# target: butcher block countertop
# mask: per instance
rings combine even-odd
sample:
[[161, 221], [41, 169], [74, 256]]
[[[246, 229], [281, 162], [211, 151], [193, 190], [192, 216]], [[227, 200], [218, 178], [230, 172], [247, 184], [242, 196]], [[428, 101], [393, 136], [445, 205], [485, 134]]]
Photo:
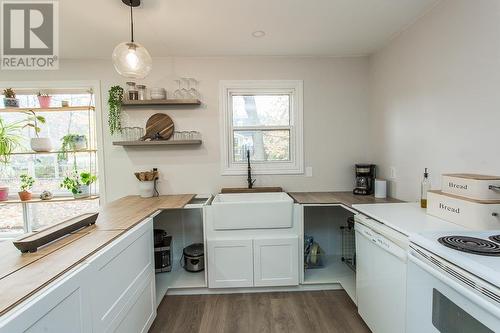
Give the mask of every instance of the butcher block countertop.
[[382, 199], [376, 198], [372, 195], [355, 195], [351, 192], [287, 192], [293, 198], [296, 203], [303, 204], [342, 204], [349, 207], [352, 207], [352, 205], [361, 204], [388, 203], [403, 202], [399, 200], [392, 198], [388, 198]]
[[41, 248], [37, 252], [23, 254], [9, 241], [0, 242], [0, 315], [2, 315], [86, 259], [152, 214], [160, 210], [177, 209], [183, 208], [195, 195], [190, 193], [182, 195], [170, 195], [153, 198], [141, 198], [137, 196], [127, 196], [112, 202], [101, 208], [96, 224], [79, 230]]

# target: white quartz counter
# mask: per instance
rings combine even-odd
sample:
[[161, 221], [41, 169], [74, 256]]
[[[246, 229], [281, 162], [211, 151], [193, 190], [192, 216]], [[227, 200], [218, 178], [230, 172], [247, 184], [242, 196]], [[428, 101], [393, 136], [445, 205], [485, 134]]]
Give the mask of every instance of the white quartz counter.
[[418, 203], [388, 203], [386, 204], [363, 204], [353, 205], [353, 208], [370, 217], [405, 235], [409, 236], [414, 233], [418, 233], [430, 231], [448, 231], [465, 230], [466, 228], [426, 214], [426, 210], [421, 208]]

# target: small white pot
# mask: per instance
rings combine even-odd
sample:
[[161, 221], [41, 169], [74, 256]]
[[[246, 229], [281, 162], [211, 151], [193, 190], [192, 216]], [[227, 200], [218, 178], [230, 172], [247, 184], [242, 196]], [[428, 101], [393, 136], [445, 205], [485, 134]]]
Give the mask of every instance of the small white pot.
[[142, 198], [146, 198], [153, 197], [154, 191], [154, 181], [139, 181], [139, 193]]
[[74, 146], [76, 151], [83, 150], [87, 149], [87, 143], [83, 140], [77, 140], [79, 141], [75, 141]]
[[33, 151], [38, 152], [48, 152], [52, 151], [53, 147], [52, 142], [50, 138], [31, 138], [30, 142], [31, 148]]
[[90, 194], [90, 190], [89, 185], [81, 185], [79, 189], [79, 191], [82, 193], [73, 194], [74, 198], [81, 198], [88, 197]]

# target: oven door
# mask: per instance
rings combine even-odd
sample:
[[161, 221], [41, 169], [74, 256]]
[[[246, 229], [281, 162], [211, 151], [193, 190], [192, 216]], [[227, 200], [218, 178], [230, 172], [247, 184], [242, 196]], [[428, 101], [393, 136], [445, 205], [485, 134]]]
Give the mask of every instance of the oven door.
[[[495, 299], [499, 295], [494, 293], [490, 297], [481, 294], [466, 284], [470, 282], [479, 282], [475, 285], [485, 284], [468, 273], [454, 266], [424, 250], [415, 249], [412, 244], [408, 257], [407, 288], [407, 325], [406, 333], [431, 333], [435, 332], [444, 333], [486, 333], [497, 332], [500, 328], [500, 303]], [[447, 267], [458, 279], [444, 272], [441, 267]]]

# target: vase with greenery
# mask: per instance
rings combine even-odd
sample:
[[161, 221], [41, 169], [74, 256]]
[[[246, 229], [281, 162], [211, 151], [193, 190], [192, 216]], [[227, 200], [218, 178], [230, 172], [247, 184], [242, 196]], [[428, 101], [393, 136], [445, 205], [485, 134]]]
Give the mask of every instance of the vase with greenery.
[[61, 142], [62, 142], [60, 150], [61, 150], [58, 155], [58, 160], [62, 161], [66, 161], [68, 158], [68, 152], [73, 152], [82, 150], [87, 149], [88, 142], [86, 135], [74, 134], [69, 133], [61, 138]]
[[110, 133], [112, 135], [116, 133], [121, 133], [121, 113], [124, 90], [121, 86], [116, 85], [111, 87], [109, 91], [109, 95], [108, 102], [109, 109], [108, 122]]
[[35, 182], [34, 178], [26, 174], [21, 174], [20, 177], [21, 182], [20, 187], [20, 191], [18, 192], [19, 198], [20, 196], [21, 201], [26, 201], [31, 200], [32, 196], [32, 194], [30, 191], [32, 188]]
[[46, 124], [46, 119], [42, 116], [37, 115], [32, 109], [28, 111], [24, 112], [28, 116], [26, 119], [25, 127], [31, 127], [34, 131], [36, 137], [30, 139], [31, 149], [36, 152], [48, 152], [52, 151], [52, 142], [50, 138], [46, 137], [40, 137], [41, 127], [40, 129], [39, 124]]
[[51, 96], [45, 93], [42, 93], [40, 90], [37, 94], [37, 96], [39, 103], [40, 108], [50, 108]]
[[19, 106], [19, 101], [16, 97], [16, 95], [15, 91], [11, 88], [7, 88], [3, 90], [4, 99], [3, 97], [4, 105], [7, 108], [18, 108]]
[[72, 174], [64, 178], [60, 186], [68, 190], [72, 193], [75, 198], [79, 198], [86, 197], [90, 195], [90, 191], [89, 189], [90, 185], [96, 181], [97, 177], [89, 172], [81, 172], [79, 175], [77, 171], [74, 171]]

